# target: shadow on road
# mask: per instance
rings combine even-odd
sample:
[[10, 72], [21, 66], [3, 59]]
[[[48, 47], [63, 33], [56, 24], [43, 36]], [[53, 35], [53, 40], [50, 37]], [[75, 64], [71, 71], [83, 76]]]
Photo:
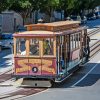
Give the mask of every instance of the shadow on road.
[[[100, 64], [94, 63], [88, 63], [87, 65], [79, 69], [75, 72], [68, 78], [62, 83], [58, 84], [54, 84], [53, 88], [69, 88], [82, 87], [91, 86], [95, 84], [100, 78]], [[90, 70], [95, 66], [96, 66], [91, 72], [90, 72]], [[74, 87], [72, 86], [76, 83], [77, 83]], [[91, 73], [87, 74], [89, 72]], [[87, 77], [84, 77], [85, 76]]]
[[12, 59], [11, 55], [10, 57], [11, 53], [11, 49], [3, 49], [0, 53], [0, 68], [3, 68], [8, 67], [10, 62], [8, 62], [12, 60]]

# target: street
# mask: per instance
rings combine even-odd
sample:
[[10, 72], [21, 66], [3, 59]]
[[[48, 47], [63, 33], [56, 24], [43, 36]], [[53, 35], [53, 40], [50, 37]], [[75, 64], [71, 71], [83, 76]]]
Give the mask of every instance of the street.
[[0, 74], [4, 72], [2, 71], [5, 71], [12, 67], [12, 62], [13, 62], [12, 58], [13, 60], [12, 56], [13, 58], [11, 51], [11, 49], [7, 49], [3, 50], [0, 54]]

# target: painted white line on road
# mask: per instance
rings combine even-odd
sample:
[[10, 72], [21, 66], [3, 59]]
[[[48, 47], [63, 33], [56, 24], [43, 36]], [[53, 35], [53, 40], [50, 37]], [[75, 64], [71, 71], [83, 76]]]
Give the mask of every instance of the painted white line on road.
[[78, 81], [71, 86], [72, 87], [74, 87], [84, 79], [95, 69], [100, 62], [99, 60], [96, 65], [95, 63], [95, 66], [84, 76]]

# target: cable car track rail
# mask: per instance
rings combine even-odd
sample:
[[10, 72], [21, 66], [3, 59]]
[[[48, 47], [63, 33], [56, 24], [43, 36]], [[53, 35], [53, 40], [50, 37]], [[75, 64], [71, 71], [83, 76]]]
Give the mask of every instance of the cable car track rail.
[[100, 27], [98, 28], [88, 32], [88, 34], [90, 37], [94, 35], [99, 32], [100, 32]]
[[97, 41], [93, 44], [90, 46], [90, 58], [100, 51], [100, 40]]

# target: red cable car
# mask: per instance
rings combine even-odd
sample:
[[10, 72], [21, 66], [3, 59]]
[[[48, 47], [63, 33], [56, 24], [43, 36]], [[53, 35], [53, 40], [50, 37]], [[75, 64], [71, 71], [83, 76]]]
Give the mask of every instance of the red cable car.
[[[86, 42], [87, 31], [85, 27], [80, 27], [80, 22], [76, 21], [59, 21], [61, 22], [46, 23], [34, 24], [30, 25], [26, 25], [27, 31], [18, 33], [16, 33], [12, 36], [14, 36], [14, 74], [13, 72], [14, 77], [18, 78], [22, 78], [33, 79], [33, 81], [32, 85], [37, 86], [41, 85], [39, 84], [45, 84], [48, 81], [51, 82], [61, 82], [65, 79], [74, 71], [80, 66], [77, 66], [84, 63], [86, 59], [86, 55], [84, 55], [83, 47], [84, 48], [86, 48]], [[50, 84], [52, 83], [49, 83], [50, 87], [51, 86]]]

